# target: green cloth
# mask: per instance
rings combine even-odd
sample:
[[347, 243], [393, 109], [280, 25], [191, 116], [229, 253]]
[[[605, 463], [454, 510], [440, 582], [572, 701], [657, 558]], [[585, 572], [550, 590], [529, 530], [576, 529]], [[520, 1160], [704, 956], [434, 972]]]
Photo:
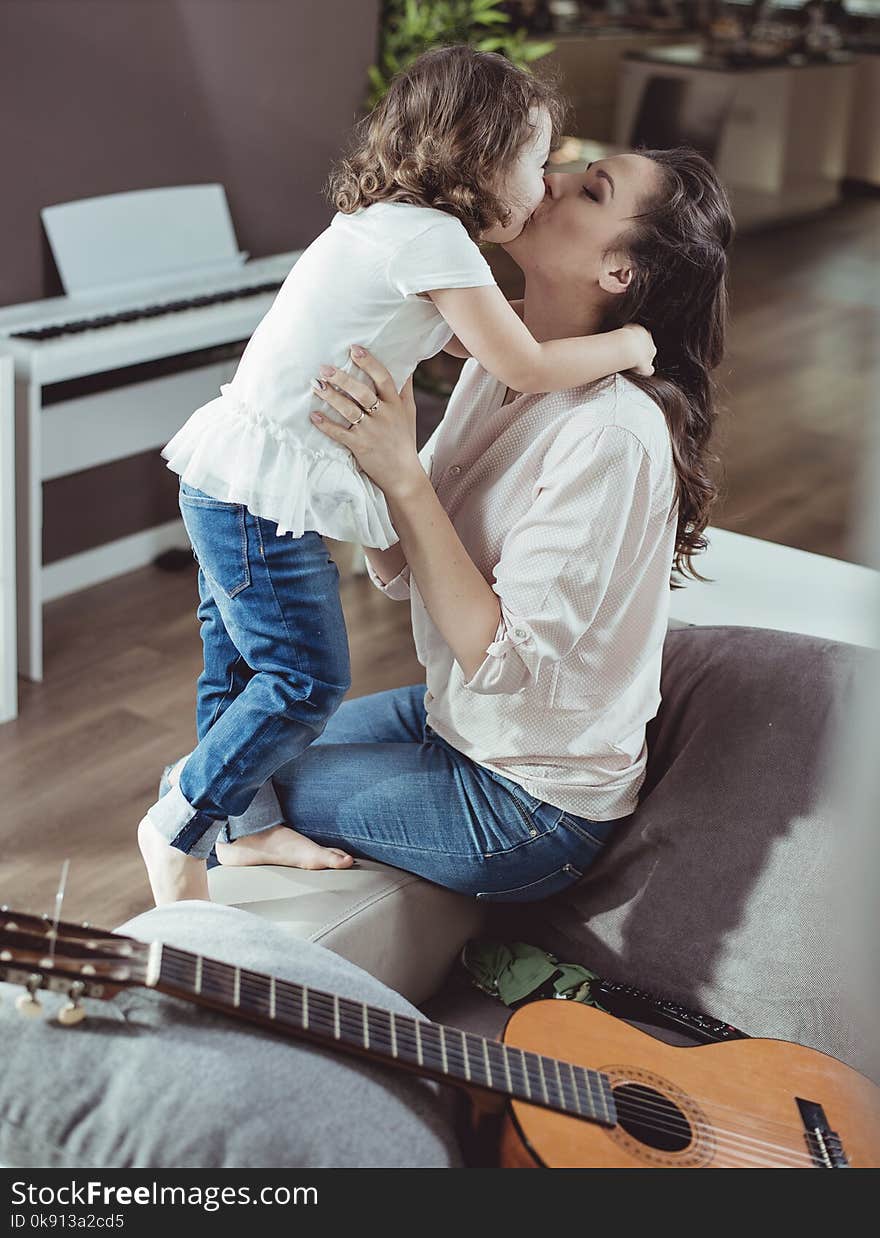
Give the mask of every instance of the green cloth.
[[521, 942], [507, 944], [486, 939], [468, 941], [462, 953], [462, 962], [476, 986], [510, 1006], [522, 1001], [550, 982], [555, 996], [578, 1001], [590, 1005], [599, 1005], [590, 997], [590, 984], [599, 977], [586, 969], [576, 964], [560, 964], [556, 958], [540, 948]]

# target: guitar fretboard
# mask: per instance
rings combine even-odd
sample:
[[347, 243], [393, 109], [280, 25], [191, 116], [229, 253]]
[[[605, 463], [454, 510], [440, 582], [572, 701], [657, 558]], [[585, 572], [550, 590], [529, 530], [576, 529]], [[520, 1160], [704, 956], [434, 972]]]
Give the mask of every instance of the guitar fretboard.
[[436, 1079], [460, 1082], [608, 1126], [618, 1122], [609, 1078], [605, 1074], [446, 1026], [412, 1018], [357, 1001], [226, 964], [163, 945], [155, 987], [167, 993], [194, 998], [211, 1007], [301, 1037], [330, 1043], [350, 1052], [363, 1052]]

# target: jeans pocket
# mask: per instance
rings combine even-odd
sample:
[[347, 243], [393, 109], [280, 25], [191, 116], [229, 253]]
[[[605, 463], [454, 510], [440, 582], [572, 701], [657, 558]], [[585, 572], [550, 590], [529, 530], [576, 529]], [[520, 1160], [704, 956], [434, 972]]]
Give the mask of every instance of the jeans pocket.
[[561, 810], [552, 807], [526, 791], [518, 784], [496, 772], [483, 767], [494, 783], [503, 789], [509, 802], [515, 806], [517, 816], [523, 823], [527, 838], [534, 838], [552, 832]]
[[180, 510], [195, 557], [208, 579], [231, 600], [251, 584], [246, 517], [246, 508], [242, 505], [189, 494], [180, 489]]
[[598, 855], [606, 846], [618, 825], [630, 818], [623, 818], [601, 822], [595, 822], [587, 819], [574, 817], [571, 813], [563, 813], [559, 819], [559, 825], [563, 830], [567, 830]]
[[526, 884], [505, 890], [497, 891], [478, 892], [475, 897], [479, 900], [501, 902], [529, 902], [538, 901], [560, 893], [574, 885], [583, 877], [583, 872], [567, 862], [561, 867], [548, 875]]

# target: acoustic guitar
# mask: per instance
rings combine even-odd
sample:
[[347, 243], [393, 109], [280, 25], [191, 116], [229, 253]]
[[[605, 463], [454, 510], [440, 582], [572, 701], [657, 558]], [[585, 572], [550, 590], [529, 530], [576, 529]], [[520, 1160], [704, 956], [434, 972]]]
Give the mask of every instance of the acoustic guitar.
[[880, 1089], [852, 1069], [817, 1051], [781, 1041], [754, 1039], [688, 1048], [668, 1046], [591, 1007], [552, 999], [523, 1006], [512, 1015], [499, 1042], [223, 963], [158, 942], [147, 944], [120, 935], [2, 910], [0, 914], [0, 979], [25, 986], [16, 1004], [24, 1015], [41, 1013], [37, 990], [61, 991], [69, 997], [56, 1016], [62, 1025], [73, 1026], [85, 1018], [82, 998], [108, 999], [128, 986], [143, 986], [326, 1048], [355, 1055], [465, 1089], [477, 1127], [493, 1114], [498, 1163], [508, 1167], [843, 1168], [880, 1166]]

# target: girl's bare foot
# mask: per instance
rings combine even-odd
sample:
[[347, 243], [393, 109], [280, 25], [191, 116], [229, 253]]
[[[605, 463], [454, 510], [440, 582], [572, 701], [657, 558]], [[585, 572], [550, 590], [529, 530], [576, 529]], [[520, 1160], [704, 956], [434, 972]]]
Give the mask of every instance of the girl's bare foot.
[[138, 828], [138, 844], [146, 867], [154, 899], [157, 906], [189, 899], [209, 900], [206, 862], [202, 859], [196, 859], [171, 846], [148, 819], [144, 817]]
[[287, 826], [275, 826], [231, 843], [215, 843], [217, 858], [223, 866], [280, 865], [310, 870], [350, 868], [354, 862], [353, 857], [340, 849], [322, 846]]

